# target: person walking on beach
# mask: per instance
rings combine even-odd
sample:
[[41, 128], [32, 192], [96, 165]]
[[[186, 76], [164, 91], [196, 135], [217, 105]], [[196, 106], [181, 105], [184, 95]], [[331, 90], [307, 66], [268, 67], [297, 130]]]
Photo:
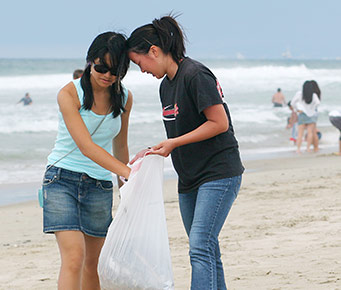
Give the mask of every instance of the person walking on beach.
[[[199, 290], [220, 289], [226, 289], [223, 267], [220, 255], [218, 236], [239, 190], [244, 169], [242, 165], [228, 107], [223, 98], [223, 93], [218, 81], [212, 72], [202, 64], [190, 58], [185, 56], [184, 34], [173, 16], [165, 16], [134, 30], [128, 40], [128, 53], [131, 60], [140, 67], [141, 72], [149, 73], [158, 79], [163, 78], [160, 88], [160, 97], [162, 105], [163, 119], [168, 139], [151, 148], [148, 153], [157, 154], [165, 157], [171, 154], [173, 164], [178, 175], [179, 204], [183, 223], [189, 239], [189, 252], [192, 269], [191, 289]], [[137, 159], [145, 154], [149, 149], [141, 151], [130, 163], [134, 163]]]
[[73, 74], [73, 78], [74, 80], [79, 78], [82, 77], [82, 76], [84, 72], [82, 69], [78, 69], [74, 70]]
[[[44, 176], [43, 187], [43, 232], [48, 233], [54, 233], [59, 247], [61, 258], [61, 265], [58, 283], [58, 289], [100, 289], [97, 270], [98, 258], [109, 226], [112, 220], [112, 204], [113, 194], [112, 173], [125, 178], [129, 177], [130, 169], [127, 165], [129, 158], [127, 142], [128, 119], [132, 104], [132, 95], [121, 83], [129, 66], [129, 59], [125, 48], [126, 38], [121, 34], [113, 32], [105, 32], [96, 37], [89, 48], [86, 59], [87, 65], [81, 79], [74, 80], [62, 88], [58, 94], [59, 114], [59, 124], [58, 133], [54, 148], [48, 158], [48, 166]], [[112, 149], [113, 144], [114, 156], [109, 153]]]
[[21, 103], [22, 102], [24, 106], [31, 105], [33, 101], [28, 92], [27, 92], [23, 98], [21, 98], [17, 104]]
[[329, 113], [329, 119], [332, 125], [337, 128], [340, 132], [339, 143], [339, 152], [335, 154], [341, 156], [341, 111], [334, 110]]
[[313, 89], [313, 85], [311, 81], [306, 81], [303, 85], [302, 91], [297, 92], [293, 99], [292, 98], [291, 104], [298, 113], [298, 126], [297, 149], [297, 153], [301, 153], [301, 150], [300, 150], [303, 138], [304, 132], [307, 129], [307, 152], [311, 152], [310, 147], [313, 142], [315, 132], [317, 117], [317, 108], [320, 103], [320, 101]]
[[281, 91], [281, 90], [282, 89], [278, 88], [276, 93], [272, 96], [272, 102], [275, 108], [276, 107], [282, 107], [286, 104], [285, 97]]

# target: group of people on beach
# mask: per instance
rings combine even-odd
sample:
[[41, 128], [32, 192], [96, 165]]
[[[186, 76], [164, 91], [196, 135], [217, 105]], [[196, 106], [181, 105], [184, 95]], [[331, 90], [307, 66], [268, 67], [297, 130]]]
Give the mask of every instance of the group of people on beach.
[[[301, 153], [301, 146], [304, 138], [307, 144], [306, 151], [311, 153], [311, 147], [313, 144], [313, 152], [319, 152], [319, 140], [321, 137], [321, 132], [318, 130], [316, 125], [318, 117], [318, 107], [321, 102], [321, 91], [318, 84], [315, 80], [308, 80], [304, 82], [302, 89], [297, 92], [291, 101], [290, 100], [287, 104], [291, 111], [291, 115], [288, 119], [287, 128], [292, 130], [291, 139], [297, 146], [296, 153]], [[272, 100], [274, 107], [282, 107], [286, 104], [284, 95], [279, 88], [272, 98]], [[336, 117], [341, 116], [341, 112], [332, 111], [329, 115], [330, 122], [341, 132], [340, 122]], [[341, 142], [339, 145], [339, 153], [341, 156]], [[341, 141], [341, 135], [340, 137], [340, 143]]]
[[218, 236], [240, 188], [244, 168], [242, 164], [229, 110], [220, 84], [209, 68], [185, 55], [185, 36], [174, 16], [164, 16], [134, 30], [127, 39], [122, 33], [106, 32], [97, 36], [88, 49], [85, 68], [80, 77], [65, 85], [58, 94], [57, 99], [60, 111], [58, 133], [54, 148], [48, 157], [48, 162], [43, 181], [43, 232], [55, 234], [61, 257], [61, 265], [58, 283], [58, 289], [100, 289], [97, 271], [98, 258], [109, 226], [112, 220], [112, 210], [113, 194], [112, 173], [117, 174], [119, 186], [128, 181], [131, 173], [127, 139], [129, 117], [133, 102], [133, 94], [122, 83], [132, 60], [142, 71], [162, 80], [159, 91], [167, 139], [148, 148], [142, 148], [130, 164], [146, 154], [156, 154], [166, 157], [170, 154], [178, 177], [178, 191], [179, 205], [183, 224], [189, 239], [189, 253], [192, 270], [191, 277], [191, 290], [227, 289], [219, 245]]

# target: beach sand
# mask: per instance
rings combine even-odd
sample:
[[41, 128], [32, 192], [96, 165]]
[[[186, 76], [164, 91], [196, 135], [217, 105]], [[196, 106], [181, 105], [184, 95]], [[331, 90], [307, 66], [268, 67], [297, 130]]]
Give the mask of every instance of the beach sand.
[[[226, 278], [230, 289], [341, 289], [341, 157], [328, 154], [304, 154], [290, 158], [261, 160], [244, 162], [247, 170], [243, 178], [242, 188], [220, 235], [220, 243]], [[60, 262], [57, 244], [53, 235], [42, 234], [42, 210], [38, 207], [38, 202], [34, 201], [0, 207], [0, 289], [56, 289]], [[175, 289], [189, 289], [190, 277], [190, 269], [187, 238], [182, 225], [177, 202], [176, 181], [167, 179], [164, 186], [165, 205], [175, 284]]]

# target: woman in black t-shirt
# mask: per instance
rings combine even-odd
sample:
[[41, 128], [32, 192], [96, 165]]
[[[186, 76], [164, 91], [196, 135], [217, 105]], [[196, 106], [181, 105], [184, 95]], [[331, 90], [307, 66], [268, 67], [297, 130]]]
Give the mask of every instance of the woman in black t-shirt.
[[[239, 156], [238, 143], [234, 136], [234, 132], [228, 108], [225, 102], [222, 90], [217, 79], [209, 69], [200, 63], [185, 56], [184, 36], [176, 20], [171, 16], [165, 16], [135, 30], [128, 39], [128, 49], [130, 59], [139, 66], [142, 72], [150, 73], [155, 77], [159, 79], [163, 78], [160, 88], [160, 95], [163, 111], [163, 118], [168, 139], [153, 147], [149, 153], [165, 156], [171, 155], [174, 167], [179, 177], [179, 202], [182, 219], [189, 239], [192, 274], [191, 288], [196, 290], [201, 289], [226, 289], [223, 268], [220, 255], [218, 236], [239, 190], [241, 182], [241, 175], [244, 170]], [[132, 163], [147, 150], [143, 150], [130, 162]]]

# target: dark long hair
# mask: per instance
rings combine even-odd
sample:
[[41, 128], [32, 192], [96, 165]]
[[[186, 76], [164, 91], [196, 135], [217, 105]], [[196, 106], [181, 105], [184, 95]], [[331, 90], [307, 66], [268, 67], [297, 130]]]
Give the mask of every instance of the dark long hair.
[[302, 97], [305, 102], [305, 103], [310, 104], [312, 101], [314, 91], [313, 89], [313, 85], [311, 81], [307, 81], [303, 84]]
[[154, 45], [160, 47], [162, 51], [166, 54], [170, 53], [174, 61], [179, 64], [182, 58], [184, 58], [186, 49], [184, 44], [185, 36], [180, 26], [175, 19], [177, 17], [169, 15], [170, 16], [165, 16], [159, 19], [154, 19], [151, 24], [147, 24], [136, 29], [132, 33], [128, 39], [127, 44], [128, 50], [140, 54], [147, 54], [151, 46]]
[[321, 91], [316, 81], [315, 80], [311, 80], [311, 82], [313, 86], [313, 92], [317, 95], [320, 100], [321, 100]]
[[87, 64], [81, 79], [81, 85], [84, 91], [83, 108], [90, 111], [94, 101], [92, 86], [90, 80], [90, 76], [91, 66], [95, 59], [99, 58], [101, 63], [106, 64], [105, 57], [108, 54], [110, 58], [112, 67], [117, 69], [116, 82], [109, 88], [110, 92], [110, 102], [113, 112], [113, 118], [117, 117], [122, 112], [126, 112], [123, 105], [124, 97], [124, 93], [122, 88], [121, 81], [126, 74], [129, 67], [129, 60], [126, 48], [126, 38], [123, 34], [112, 32], [106, 32], [97, 36], [89, 47], [86, 58]]

